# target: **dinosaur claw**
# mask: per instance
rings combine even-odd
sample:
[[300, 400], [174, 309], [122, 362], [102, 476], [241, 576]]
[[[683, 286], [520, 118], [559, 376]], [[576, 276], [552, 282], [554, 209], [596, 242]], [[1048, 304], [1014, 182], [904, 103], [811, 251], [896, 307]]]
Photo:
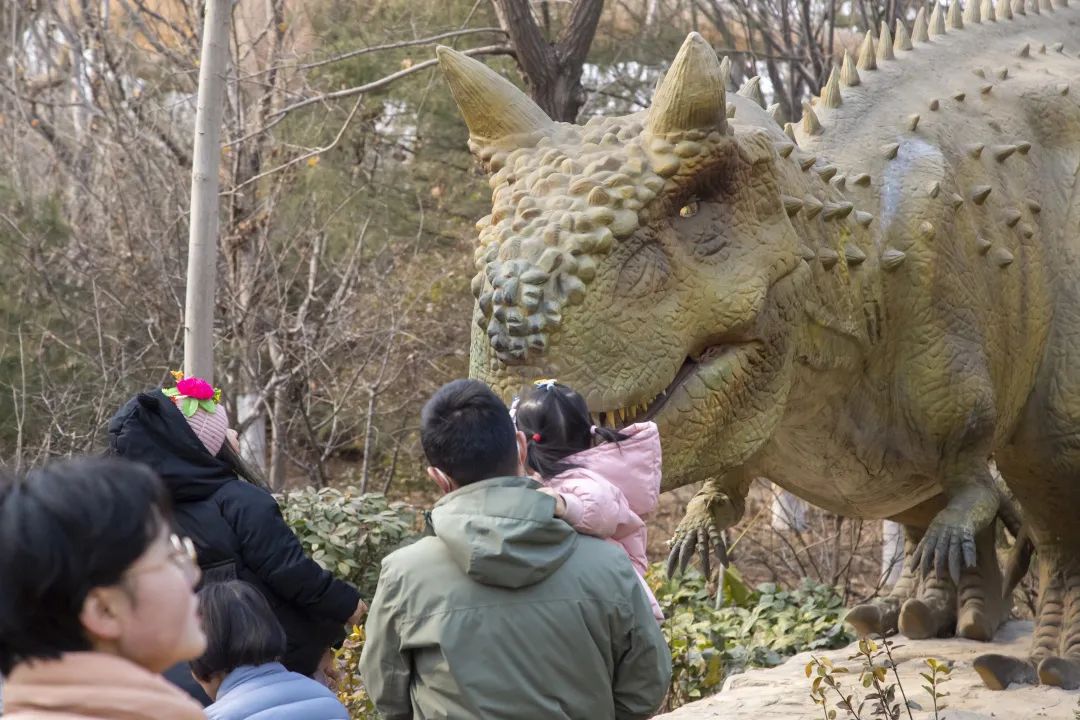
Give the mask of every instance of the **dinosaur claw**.
[[699, 532], [697, 539], [697, 551], [700, 558], [702, 571], [707, 581], [711, 576], [711, 554], [709, 546], [710, 542], [710, 537], [708, 532]]
[[666, 563], [666, 574], [668, 578], [672, 578], [675, 576], [681, 547], [681, 545], [677, 540], [673, 538], [670, 551]]
[[696, 550], [698, 533], [697, 528], [690, 531], [681, 543], [679, 562], [679, 573], [684, 574]]
[[951, 539], [948, 554], [948, 564], [949, 574], [954, 584], [959, 585], [960, 581], [962, 556], [961, 547], [962, 541], [958, 534], [954, 533]]

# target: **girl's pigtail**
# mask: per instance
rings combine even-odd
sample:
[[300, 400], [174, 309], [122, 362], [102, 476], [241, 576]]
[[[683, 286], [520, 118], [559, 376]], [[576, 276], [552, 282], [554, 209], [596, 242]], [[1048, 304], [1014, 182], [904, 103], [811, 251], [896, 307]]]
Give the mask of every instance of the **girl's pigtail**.
[[629, 437], [613, 429], [600, 426], [591, 426], [592, 433], [597, 440], [601, 442], [619, 442], [625, 440]]

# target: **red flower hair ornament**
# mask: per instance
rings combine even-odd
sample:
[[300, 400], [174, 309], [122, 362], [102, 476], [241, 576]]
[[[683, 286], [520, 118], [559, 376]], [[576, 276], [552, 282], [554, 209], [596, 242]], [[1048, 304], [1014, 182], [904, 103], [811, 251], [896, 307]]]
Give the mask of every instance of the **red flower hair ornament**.
[[172, 371], [172, 375], [177, 381], [176, 387], [162, 390], [163, 394], [174, 401], [185, 417], [191, 418], [199, 408], [210, 414], [215, 413], [221, 398], [221, 389], [213, 387], [203, 379], [195, 377], [185, 377], [183, 373], [178, 371]]

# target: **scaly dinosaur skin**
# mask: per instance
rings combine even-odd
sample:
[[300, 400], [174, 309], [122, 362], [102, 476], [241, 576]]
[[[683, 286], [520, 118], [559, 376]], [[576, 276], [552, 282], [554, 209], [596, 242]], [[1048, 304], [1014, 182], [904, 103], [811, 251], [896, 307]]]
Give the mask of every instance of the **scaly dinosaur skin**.
[[[1070, 84], [1080, 73], [1080, 61], [1058, 44], [1076, 38], [1080, 13], [1065, 7], [1012, 7], [1005, 1], [919, 16], [909, 39], [905, 28], [878, 45], [868, 33], [857, 64], [848, 56], [798, 125], [782, 131], [760, 104], [756, 82], [729, 98], [724, 67], [699, 35], [690, 35], [661, 83], [649, 111], [620, 118], [592, 118], [584, 127], [553, 122], [511, 83], [464, 55], [440, 47], [440, 61], [470, 129], [470, 146], [490, 170], [494, 212], [479, 222], [471, 372], [508, 397], [536, 376], [554, 376], [583, 393], [599, 421], [613, 426], [648, 417], [660, 425], [664, 456], [664, 490], [707, 479], [681, 523], [674, 555], [684, 561], [741, 518], [750, 479], [760, 475], [832, 512], [854, 517], [897, 519], [909, 527], [910, 555], [919, 572], [899, 583], [891, 608], [920, 635], [934, 634], [955, 620], [959, 634], [988, 639], [1007, 611], [992, 550], [992, 523], [1001, 501], [986, 463], [991, 454], [1023, 508], [1040, 556], [1045, 591], [1033, 656], [1044, 682], [1073, 685], [1080, 662], [1080, 337], [1076, 178], [1080, 160], [1080, 110]], [[979, 668], [989, 683], [1034, 677], [1033, 666], [994, 656]]]

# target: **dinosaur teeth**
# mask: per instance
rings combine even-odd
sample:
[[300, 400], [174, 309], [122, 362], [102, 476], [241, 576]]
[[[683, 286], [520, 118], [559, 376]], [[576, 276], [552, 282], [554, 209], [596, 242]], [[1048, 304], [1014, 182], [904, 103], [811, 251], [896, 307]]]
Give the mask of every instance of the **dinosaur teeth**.
[[902, 265], [906, 258], [906, 254], [899, 250], [889, 248], [882, 253], [881, 258], [881, 264], [885, 269], [890, 271], [895, 269]]
[[992, 187], [988, 185], [982, 185], [980, 186], [976, 186], [972, 191], [972, 199], [975, 204], [982, 205], [992, 191]]
[[997, 2], [996, 13], [998, 17], [1004, 20], [1012, 20], [1013, 16], [1011, 4], [1011, 0], [998, 0]]
[[964, 9], [963, 16], [963, 22], [970, 24], [977, 24], [981, 23], [981, 16], [979, 0], [968, 0], [967, 5]]
[[993, 0], [983, 0], [981, 10], [984, 19], [989, 22], [996, 22], [996, 15]]

